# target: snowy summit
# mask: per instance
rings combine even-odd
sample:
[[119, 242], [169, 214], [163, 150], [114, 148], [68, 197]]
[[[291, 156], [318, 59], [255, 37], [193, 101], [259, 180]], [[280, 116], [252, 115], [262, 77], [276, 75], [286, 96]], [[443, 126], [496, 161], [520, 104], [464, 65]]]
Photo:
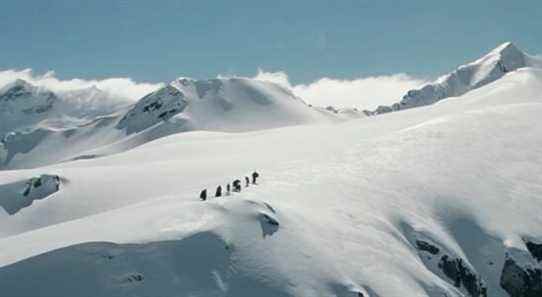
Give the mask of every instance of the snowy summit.
[[378, 114], [432, 104], [446, 98], [461, 96], [469, 91], [491, 83], [507, 74], [508, 73], [524, 67], [536, 67], [541, 65], [539, 61], [523, 52], [510, 42], [506, 42], [493, 50], [481, 58], [475, 61], [459, 67], [454, 71], [441, 77], [434, 82], [426, 85], [419, 89], [409, 91], [403, 97], [401, 101], [390, 106], [380, 106], [373, 113]]

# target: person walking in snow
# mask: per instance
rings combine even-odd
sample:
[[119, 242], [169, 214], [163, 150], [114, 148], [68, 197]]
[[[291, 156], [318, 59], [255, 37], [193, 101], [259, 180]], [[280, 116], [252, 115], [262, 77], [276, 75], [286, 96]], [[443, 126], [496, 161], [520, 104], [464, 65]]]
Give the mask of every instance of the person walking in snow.
[[228, 183], [226, 187], [227, 190], [226, 195], [229, 196], [231, 191], [231, 187], [229, 183]]
[[222, 189], [221, 185], [219, 185], [216, 190], [215, 197], [221, 197], [222, 195]]
[[200, 199], [203, 201], [205, 201], [207, 198], [207, 189], [205, 189], [201, 191], [200, 195]]
[[256, 184], [257, 180], [257, 179], [259, 176], [259, 175], [255, 170], [252, 174], [252, 184]]
[[232, 183], [233, 187], [233, 191], [236, 192], [241, 192], [241, 181], [238, 179], [237, 179]]
[[249, 187], [250, 183], [250, 180], [248, 176], [245, 176], [245, 178], [246, 186], [244, 187]]

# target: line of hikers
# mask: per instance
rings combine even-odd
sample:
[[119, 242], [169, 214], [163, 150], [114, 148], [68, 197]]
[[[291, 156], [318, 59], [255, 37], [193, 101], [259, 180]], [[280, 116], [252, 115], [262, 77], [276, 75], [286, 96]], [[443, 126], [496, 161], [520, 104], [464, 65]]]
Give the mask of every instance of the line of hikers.
[[[241, 180], [237, 179], [232, 182], [233, 183], [228, 183], [226, 187], [226, 191], [225, 195], [228, 196], [230, 195], [232, 191], [235, 192], [241, 192], [242, 187], [241, 182]], [[251, 174], [252, 180], [247, 176], [245, 176], [245, 187], [249, 187], [250, 184], [256, 185], [257, 183], [257, 178], [259, 177], [259, 173], [255, 171]], [[215, 197], [219, 197], [223, 196], [223, 192], [222, 187], [223, 186], [219, 185], [216, 190], [214, 198]], [[200, 194], [200, 199], [204, 201], [207, 200], [207, 189], [203, 189]]]

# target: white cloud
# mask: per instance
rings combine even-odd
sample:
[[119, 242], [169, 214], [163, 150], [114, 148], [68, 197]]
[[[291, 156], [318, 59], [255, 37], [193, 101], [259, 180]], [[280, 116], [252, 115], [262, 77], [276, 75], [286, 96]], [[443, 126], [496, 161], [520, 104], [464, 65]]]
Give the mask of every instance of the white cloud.
[[289, 81], [288, 76], [285, 72], [266, 72], [260, 69], [254, 79], [265, 81], [270, 81], [291, 89], [295, 94], [311, 104], [319, 106], [325, 106], [332, 105], [336, 107], [356, 107], [360, 109], [374, 109], [379, 105], [389, 105], [399, 101], [406, 92], [411, 89], [417, 88], [427, 82], [421, 79], [415, 78], [406, 74], [395, 74], [391, 75], [367, 77], [350, 80], [344, 80], [329, 78], [325, 77], [309, 84], [292, 85]]
[[101, 80], [88, 80], [75, 78], [75, 79], [64, 80], [58, 79], [52, 70], [41, 75], [33, 73], [32, 69], [16, 70], [11, 69], [9, 70], [0, 70], [0, 88], [17, 79], [22, 79], [34, 85], [45, 87], [55, 92], [59, 92], [77, 90], [87, 88], [94, 86], [114, 96], [117, 96], [123, 99], [137, 100], [138, 99], [162, 86], [162, 84], [144, 83], [138, 83], [129, 78], [109, 78]]

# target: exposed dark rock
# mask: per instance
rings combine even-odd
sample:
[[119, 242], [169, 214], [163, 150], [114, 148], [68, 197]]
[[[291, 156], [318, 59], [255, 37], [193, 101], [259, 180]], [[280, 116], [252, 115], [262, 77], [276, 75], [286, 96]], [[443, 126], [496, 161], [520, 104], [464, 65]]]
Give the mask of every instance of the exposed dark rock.
[[44, 183], [46, 183], [51, 187], [52, 184], [53, 189], [49, 191], [58, 191], [60, 186], [60, 180], [59, 176], [53, 175], [55, 176], [49, 175], [42, 175], [38, 177], [31, 178], [26, 184], [25, 190], [23, 192], [23, 196], [27, 196], [34, 190], [41, 187]]
[[157, 116], [163, 120], [165, 120], [176, 114], [180, 112], [180, 109], [178, 108], [175, 108], [168, 110], [164, 112]]
[[158, 101], [154, 102], [151, 103], [143, 107], [143, 111], [146, 112], [157, 110], [161, 108], [163, 104], [159, 99]]
[[169, 85], [145, 96], [134, 105], [117, 124], [117, 128], [121, 129], [125, 129], [128, 134], [138, 132], [148, 128], [162, 121], [166, 121], [175, 115], [182, 112], [189, 103], [185, 100], [184, 94], [173, 86]]
[[129, 283], [136, 282], [140, 282], [144, 280], [144, 276], [142, 274], [136, 273], [134, 274], [132, 274], [125, 277], [124, 281], [127, 282], [131, 282]]
[[525, 243], [528, 250], [533, 257], [534, 258], [539, 262], [542, 261], [542, 244], [538, 244], [533, 242], [527, 241]]
[[425, 251], [433, 255], [435, 255], [439, 253], [439, 248], [425, 241], [420, 240], [416, 240], [416, 244], [419, 250]]
[[0, 185], [0, 193], [4, 191], [5, 195], [0, 195], [0, 207], [4, 209], [9, 215], [13, 215], [22, 209], [31, 205], [36, 200], [44, 199], [59, 191], [61, 182], [60, 177], [56, 175], [43, 174], [38, 177], [35, 177], [25, 181], [25, 180], [15, 182], [10, 184]]
[[512, 297], [538, 297], [542, 296], [542, 270], [538, 269], [524, 268], [518, 265], [514, 260], [509, 258], [505, 262], [501, 276], [500, 283], [501, 287]]
[[442, 270], [446, 276], [454, 281], [454, 287], [460, 288], [462, 285], [471, 296], [476, 297], [481, 296], [482, 291], [487, 291], [482, 289], [482, 286], [478, 278], [464, 263], [462, 259], [458, 258], [453, 259], [447, 255], [443, 255], [439, 263], [439, 266]]
[[381, 114], [388, 113], [393, 111], [392, 107], [386, 106], [378, 106], [376, 110], [372, 113], [375, 115]]
[[32, 94], [25, 87], [24, 85], [15, 85], [15, 86], [6, 91], [0, 98], [5, 101], [15, 100], [17, 98], [22, 96]]
[[264, 214], [265, 215], [263, 215], [267, 223], [274, 226], [279, 226], [279, 222], [269, 216]]

